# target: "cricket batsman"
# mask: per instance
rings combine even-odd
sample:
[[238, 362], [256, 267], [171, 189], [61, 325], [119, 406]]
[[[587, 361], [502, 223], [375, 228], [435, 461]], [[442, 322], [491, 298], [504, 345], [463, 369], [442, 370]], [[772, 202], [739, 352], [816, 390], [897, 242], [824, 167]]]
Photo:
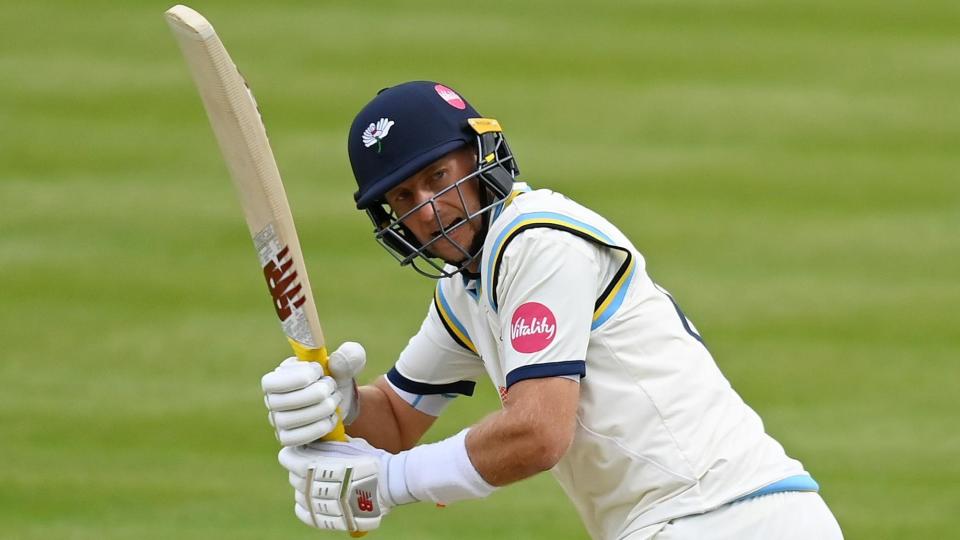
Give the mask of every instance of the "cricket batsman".
[[[359, 389], [354, 381], [365, 365], [365, 351], [357, 343], [345, 343], [331, 355], [328, 374], [317, 364], [287, 359], [261, 379], [270, 420], [283, 447], [278, 457], [294, 488], [296, 517], [311, 527], [355, 531], [374, 530], [393, 507], [420, 502], [448, 504], [487, 496], [495, 490], [549, 470], [574, 504], [590, 536], [597, 539], [840, 539], [842, 530], [818, 492], [818, 484], [797, 460], [790, 458], [720, 372], [700, 334], [669, 292], [648, 277], [643, 256], [625, 235], [606, 219], [560, 194], [518, 181], [519, 169], [498, 122], [479, 114], [459, 93], [441, 84], [417, 80], [382, 90], [357, 115], [349, 131], [348, 153], [357, 184], [356, 206], [371, 218], [377, 240], [404, 265], [438, 281], [424, 321], [387, 374]], [[498, 389], [503, 407], [448, 439], [430, 445], [416, 443], [456, 396], [470, 396], [484, 377]], [[349, 442], [315, 442], [335, 427], [341, 410]]]

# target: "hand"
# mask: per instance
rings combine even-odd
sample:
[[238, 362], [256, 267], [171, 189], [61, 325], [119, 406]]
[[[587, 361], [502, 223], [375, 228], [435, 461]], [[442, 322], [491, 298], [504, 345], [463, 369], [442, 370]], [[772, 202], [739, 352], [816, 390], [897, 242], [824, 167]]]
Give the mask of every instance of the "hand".
[[[378, 527], [382, 518], [393, 506], [416, 501], [408, 492], [402, 471], [388, 479], [394, 455], [371, 446], [363, 439], [355, 438], [347, 442], [328, 442], [283, 448], [278, 455], [279, 463], [289, 471], [289, 480], [295, 491], [295, 513], [302, 522], [314, 528], [354, 531], [368, 531]], [[391, 489], [400, 492], [392, 497]]]
[[270, 423], [275, 429], [278, 440], [285, 446], [302, 445], [319, 439], [331, 432], [338, 422], [337, 407], [343, 412], [345, 425], [351, 423], [359, 411], [358, 394], [354, 377], [365, 367], [365, 351], [359, 343], [346, 342], [329, 356], [329, 368], [333, 377], [326, 376], [320, 364], [315, 362], [303, 362], [292, 357], [285, 360], [274, 370], [264, 375], [261, 381]]
[[356, 342], [344, 342], [329, 356], [328, 367], [342, 397], [340, 406], [344, 416], [344, 425], [350, 425], [359, 413], [359, 394], [355, 378], [364, 369], [366, 361], [366, 352], [362, 345]]

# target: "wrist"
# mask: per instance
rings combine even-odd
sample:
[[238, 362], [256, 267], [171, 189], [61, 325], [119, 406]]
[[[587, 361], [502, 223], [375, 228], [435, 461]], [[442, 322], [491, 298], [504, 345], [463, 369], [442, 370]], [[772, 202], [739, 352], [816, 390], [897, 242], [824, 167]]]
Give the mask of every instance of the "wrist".
[[358, 386], [355, 379], [351, 379], [349, 384], [344, 385], [340, 388], [343, 398], [342, 405], [347, 405], [342, 410], [344, 426], [350, 426], [359, 415], [360, 407], [360, 400]]
[[390, 460], [389, 483], [391, 497], [399, 504], [425, 500], [446, 504], [466, 499], [473, 499], [486, 497], [496, 489], [482, 478], [470, 460], [466, 447], [466, 434], [470, 430], [466, 429], [452, 437], [436, 443], [421, 445], [393, 456]]

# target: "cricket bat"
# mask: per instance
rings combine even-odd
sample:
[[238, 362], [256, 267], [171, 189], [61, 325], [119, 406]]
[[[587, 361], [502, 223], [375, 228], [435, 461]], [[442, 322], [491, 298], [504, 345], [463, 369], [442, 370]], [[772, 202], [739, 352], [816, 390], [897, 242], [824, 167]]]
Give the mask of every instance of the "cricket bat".
[[[201, 14], [186, 6], [176, 5], [164, 14], [186, 60], [238, 194], [275, 310], [287, 339], [299, 360], [319, 362], [328, 372], [328, 356], [321, 327], [288, 201], [255, 99], [212, 26]], [[323, 440], [346, 441], [341, 411], [341, 418], [336, 429]]]

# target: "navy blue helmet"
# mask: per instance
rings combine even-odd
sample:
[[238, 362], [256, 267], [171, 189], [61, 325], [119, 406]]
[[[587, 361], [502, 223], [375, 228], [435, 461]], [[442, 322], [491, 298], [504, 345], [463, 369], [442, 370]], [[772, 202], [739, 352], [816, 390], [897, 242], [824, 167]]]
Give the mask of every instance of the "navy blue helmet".
[[[427, 81], [412, 81], [382, 90], [356, 116], [351, 126], [348, 141], [348, 153], [358, 189], [354, 196], [357, 207], [367, 212], [373, 222], [377, 240], [404, 265], [411, 264], [419, 272], [432, 277], [440, 277], [461, 271], [479, 254], [479, 246], [463, 246], [464, 261], [442, 261], [455, 264], [456, 270], [452, 273], [437, 262], [427, 246], [422, 245], [403, 224], [403, 216], [397, 216], [383, 198], [387, 192], [425, 167], [447, 154], [471, 144], [477, 154], [477, 170], [457, 183], [477, 178], [483, 188], [483, 208], [472, 217], [488, 223], [490, 211], [509, 195], [514, 179], [519, 171], [496, 120], [484, 118], [459, 94], [445, 85]], [[433, 271], [420, 265], [420, 261], [427, 262]], [[446, 231], [441, 230], [441, 236], [446, 237]]]

